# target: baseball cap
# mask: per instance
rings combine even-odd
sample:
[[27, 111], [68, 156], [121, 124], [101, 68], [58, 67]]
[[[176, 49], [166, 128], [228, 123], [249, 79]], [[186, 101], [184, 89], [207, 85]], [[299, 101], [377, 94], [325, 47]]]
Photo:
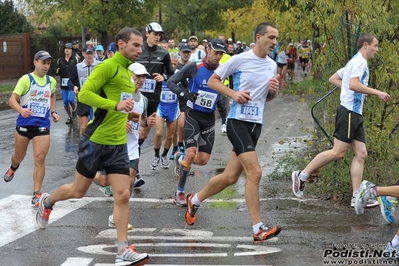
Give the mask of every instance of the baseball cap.
[[241, 44], [241, 41], [237, 41], [237, 44]]
[[210, 47], [214, 50], [216, 51], [220, 51], [225, 52], [225, 47], [223, 41], [219, 39], [214, 39], [210, 41], [208, 45]]
[[64, 49], [67, 48], [68, 49], [72, 49], [73, 47], [72, 48], [72, 43], [67, 43], [64, 45]]
[[137, 75], [141, 75], [145, 74], [150, 75], [147, 71], [145, 67], [143, 67], [145, 66], [139, 63], [133, 63], [129, 66], [129, 70], [133, 72], [133, 73]]
[[206, 42], [207, 43], [208, 42], [207, 39], [203, 39], [202, 42]]
[[52, 57], [48, 52], [44, 50], [41, 50], [37, 52], [34, 57], [34, 60], [41, 60], [52, 59]]
[[182, 43], [182, 45], [180, 45], [179, 49], [181, 49], [179, 50], [183, 52], [187, 51], [191, 52], [192, 50], [191, 46], [185, 43]]
[[146, 31], [149, 32], [159, 32], [164, 33], [162, 29], [161, 25], [155, 22], [153, 22], [149, 23], [146, 27]]
[[193, 36], [190, 36], [188, 40], [194, 39], [198, 41], [198, 38], [196, 36], [192, 35]]
[[245, 40], [244, 42], [243, 40], [242, 44], [246, 44]]
[[111, 51], [115, 53], [116, 53], [116, 46], [115, 42], [112, 42], [108, 45], [107, 50], [107, 51]]
[[289, 43], [289, 46], [293, 46], [293, 43]]
[[101, 45], [97, 45], [95, 49], [97, 51], [104, 51], [104, 47]]
[[72, 44], [75, 45], [80, 43], [76, 40], [75, 41], [74, 40]]
[[228, 41], [232, 41], [232, 38], [228, 38]]
[[88, 53], [94, 53], [94, 48], [91, 46], [85, 46], [83, 50], [83, 52]]

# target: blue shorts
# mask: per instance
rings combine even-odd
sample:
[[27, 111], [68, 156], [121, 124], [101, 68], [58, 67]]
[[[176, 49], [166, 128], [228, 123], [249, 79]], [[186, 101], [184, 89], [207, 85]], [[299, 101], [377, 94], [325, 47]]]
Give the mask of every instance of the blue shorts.
[[180, 115], [180, 111], [178, 103], [173, 104], [162, 104], [162, 101], [158, 106], [156, 113], [158, 116], [166, 120], [166, 122], [172, 122], [178, 119], [179, 115]]
[[75, 103], [75, 94], [73, 90], [66, 89], [62, 87], [61, 88], [61, 93], [63, 101], [64, 107], [68, 107], [70, 105]]

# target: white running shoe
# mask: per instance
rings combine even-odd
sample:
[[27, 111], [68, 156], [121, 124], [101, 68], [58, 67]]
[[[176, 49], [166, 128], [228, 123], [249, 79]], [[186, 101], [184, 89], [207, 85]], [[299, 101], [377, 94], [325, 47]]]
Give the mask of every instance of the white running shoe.
[[[116, 226], [114, 222], [113, 215], [110, 215], [108, 221], [108, 226], [111, 228], [116, 228]], [[133, 225], [132, 225], [129, 223], [128, 222], [127, 230], [131, 230], [133, 229]]]
[[369, 200], [370, 199], [374, 199], [375, 201], [375, 197], [371, 194], [371, 188], [375, 187], [375, 184], [365, 180], [361, 183], [359, 190], [359, 192], [356, 196], [354, 206], [355, 211], [357, 215], [360, 215], [364, 214], [364, 210], [366, 207]]

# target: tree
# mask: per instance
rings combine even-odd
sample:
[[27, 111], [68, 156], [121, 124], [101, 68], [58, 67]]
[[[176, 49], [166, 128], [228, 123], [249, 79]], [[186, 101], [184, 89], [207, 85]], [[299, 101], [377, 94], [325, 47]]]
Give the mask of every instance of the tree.
[[227, 23], [226, 19], [221, 15], [228, 10], [235, 10], [247, 6], [251, 6], [254, 0], [217, 0], [219, 1], [211, 0], [189, 0], [185, 1], [165, 0], [161, 2], [162, 16], [162, 26], [168, 29], [178, 29], [178, 31], [188, 33], [188, 35], [195, 35], [206, 30], [215, 30], [222, 31]]
[[79, 33], [82, 26], [92, 31], [97, 32], [101, 35], [101, 43], [106, 45], [108, 40], [108, 34], [114, 34], [125, 26], [130, 26], [141, 27], [147, 23], [153, 15], [155, 6], [157, 5], [157, 1], [150, 1], [134, 0], [130, 1], [112, 0], [70, 0], [66, 1], [40, 0], [24, 0], [34, 12], [37, 17], [42, 21], [49, 23], [54, 20], [54, 14], [60, 14], [59, 18], [64, 25], [68, 25], [69, 30], [75, 33]]
[[4, 34], [25, 33], [32, 33], [32, 27], [24, 15], [18, 13], [17, 9], [14, 7], [14, 3], [10, 0], [3, 1], [5, 2], [0, 1], [0, 34]]

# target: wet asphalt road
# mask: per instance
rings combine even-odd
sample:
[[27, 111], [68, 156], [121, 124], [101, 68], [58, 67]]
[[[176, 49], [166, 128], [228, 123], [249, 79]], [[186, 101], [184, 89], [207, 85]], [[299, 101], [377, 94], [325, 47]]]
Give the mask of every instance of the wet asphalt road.
[[[260, 188], [262, 217], [264, 222], [271, 225], [280, 225], [283, 229], [278, 238], [259, 245], [254, 245], [251, 238], [251, 226], [243, 194], [244, 176], [238, 182], [202, 205], [195, 225], [188, 227], [184, 219], [185, 209], [171, 204], [177, 184], [172, 169], [149, 170], [153, 155], [152, 143], [153, 131], [143, 146], [139, 170], [147, 183], [141, 189], [133, 192], [130, 207], [130, 221], [135, 227], [129, 234], [130, 242], [135, 243], [139, 252], [147, 252], [151, 255], [150, 265], [324, 265], [322, 257], [328, 246], [350, 244], [378, 245], [383, 246], [391, 239], [397, 228], [385, 224], [377, 208], [367, 211], [363, 217], [357, 217], [351, 207], [337, 206], [331, 202], [317, 199], [317, 195], [311, 195], [305, 200], [296, 200], [291, 191], [290, 176], [283, 180], [270, 180], [268, 176], [284, 153], [301, 148], [301, 140], [311, 137], [302, 129], [314, 127], [307, 102], [301, 103], [299, 98], [282, 94], [267, 104], [265, 122], [257, 150], [263, 169], [263, 175]], [[0, 244], [0, 265], [27, 265], [38, 266], [81, 265], [100, 266], [113, 265], [115, 248], [115, 231], [107, 227], [107, 219], [112, 210], [112, 198], [104, 197], [94, 183], [83, 199], [57, 203], [50, 219], [51, 223], [46, 230], [39, 230], [34, 221], [35, 212], [30, 208], [30, 196], [32, 192], [32, 180], [31, 175], [33, 167], [31, 146], [12, 183], [0, 182]], [[57, 111], [62, 116], [60, 122], [52, 125], [50, 151], [47, 157], [46, 175], [43, 191], [50, 193], [62, 184], [72, 182], [78, 141], [78, 125], [65, 125], [66, 115], [62, 108], [62, 102], [57, 101]], [[232, 147], [227, 138], [220, 133], [220, 119], [216, 126], [216, 139], [213, 153], [207, 166], [193, 166], [194, 176], [190, 177], [185, 192], [195, 192], [202, 188], [210, 177], [223, 170]], [[10, 110], [0, 112], [0, 171], [6, 171], [13, 151], [16, 112]], [[364, 261], [363, 265], [376, 265]]]

